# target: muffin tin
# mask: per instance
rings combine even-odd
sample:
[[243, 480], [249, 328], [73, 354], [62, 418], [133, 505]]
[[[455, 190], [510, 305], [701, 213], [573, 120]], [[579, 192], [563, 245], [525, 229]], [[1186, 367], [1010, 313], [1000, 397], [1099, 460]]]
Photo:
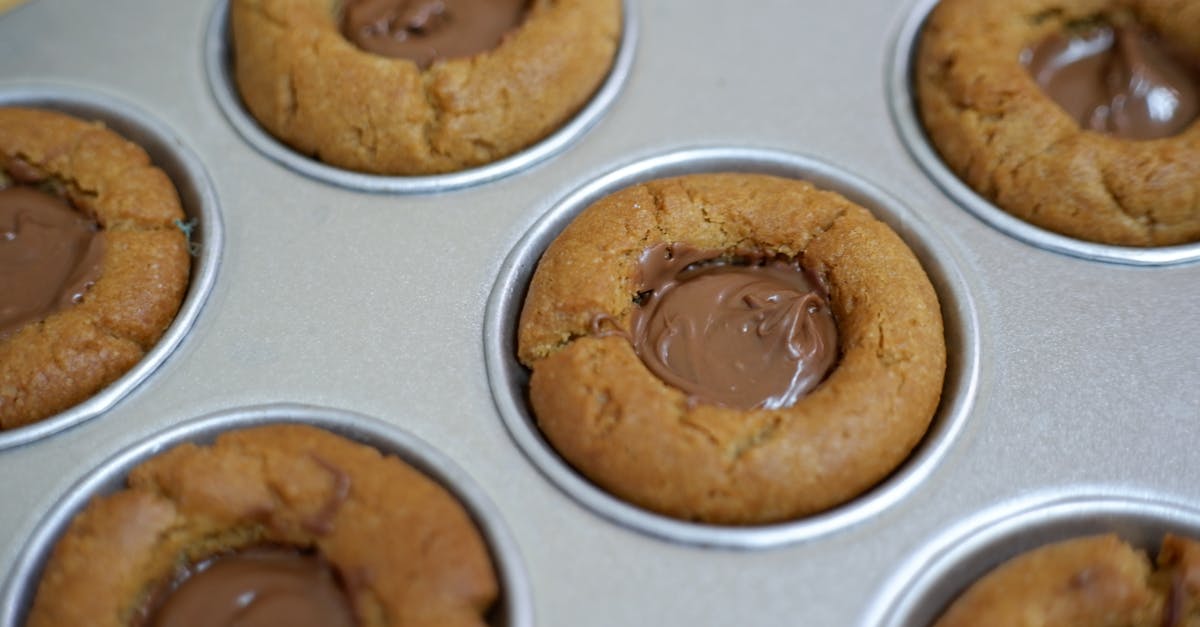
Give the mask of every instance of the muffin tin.
[[[1139, 251], [1150, 263], [1069, 251], [1001, 229], [944, 188], [911, 113], [905, 66], [911, 38], [931, 2], [729, 3], [706, 0], [628, 0], [627, 35], [637, 49], [599, 114], [572, 140], [498, 178], [408, 189], [330, 181], [280, 165], [231, 121], [212, 60], [225, 3], [34, 0], [0, 17], [0, 102], [95, 100], [156, 132], [136, 136], [180, 186], [190, 213], [219, 197], [221, 210], [203, 222], [211, 293], [180, 331], [172, 354], [110, 408], [52, 435], [23, 436], [0, 454], [0, 569], [27, 573], [82, 479], [195, 417], [288, 400], [373, 417], [426, 442], [469, 476], [491, 503], [527, 573], [529, 612], [512, 624], [573, 625], [915, 625], [936, 613], [965, 577], [1027, 546], [1068, 533], [1114, 529], [1141, 543], [1164, 528], [1195, 533], [1200, 364], [1194, 313], [1200, 305], [1200, 265], [1171, 250]], [[871, 494], [835, 511], [778, 528], [706, 529], [613, 508], [547, 451], [523, 410], [521, 375], [507, 351], [521, 292], [538, 250], [588, 198], [640, 177], [733, 167], [805, 176], [857, 198], [892, 224], [917, 252], [941, 294], [951, 356], [948, 384], [935, 427], [910, 462]], [[296, 420], [316, 420], [307, 410], [287, 406]], [[179, 180], [200, 171], [194, 191]]]

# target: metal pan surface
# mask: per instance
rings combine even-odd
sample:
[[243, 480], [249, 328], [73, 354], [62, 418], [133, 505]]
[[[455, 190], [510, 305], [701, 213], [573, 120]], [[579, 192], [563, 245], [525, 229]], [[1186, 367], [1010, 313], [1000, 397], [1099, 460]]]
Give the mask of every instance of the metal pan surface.
[[[200, 204], [220, 197], [219, 222], [204, 221], [204, 241], [218, 240], [208, 297], [170, 356], [117, 403], [93, 418], [0, 452], [0, 570], [12, 573], [72, 484], [124, 451], [194, 417], [284, 401], [374, 417], [429, 444], [471, 477], [503, 520], [528, 577], [529, 611], [539, 625], [854, 625], [870, 627], [931, 616], [947, 588], [927, 583], [949, 571], [926, 559], [929, 548], [1028, 505], [1073, 498], [1118, 499], [1132, 520], [1157, 520], [1158, 503], [1188, 509], [1199, 503], [1200, 333], [1200, 263], [1171, 249], [1139, 250], [1137, 259], [1065, 251], [998, 228], [956, 196], [920, 151], [921, 134], [908, 116], [907, 56], [931, 0], [731, 3], [714, 0], [627, 0], [629, 36], [637, 49], [612, 98], [586, 131], [536, 162], [485, 180], [407, 190], [326, 180], [283, 165], [247, 139], [212, 75], [225, 1], [32, 0], [0, 16], [0, 93], [26, 87], [100, 96], [105, 109], [131, 107], [162, 132], [143, 134], [155, 155], [203, 173], [192, 192]], [[603, 508], [562, 483], [574, 476], [540, 446], [523, 407], [520, 373], [507, 350], [528, 266], [577, 205], [624, 182], [686, 170], [751, 167], [820, 179], [836, 189], [849, 189], [896, 227], [934, 277], [946, 317], [952, 370], [939, 420], [916, 457], [862, 503], [777, 530], [697, 529], [675, 532]], [[906, 597], [904, 614], [883, 613], [909, 587], [936, 593]], [[1110, 510], [1084, 507], [1079, 525], [1103, 524]], [[995, 536], [997, 546], [1024, 541], [1016, 531]]]

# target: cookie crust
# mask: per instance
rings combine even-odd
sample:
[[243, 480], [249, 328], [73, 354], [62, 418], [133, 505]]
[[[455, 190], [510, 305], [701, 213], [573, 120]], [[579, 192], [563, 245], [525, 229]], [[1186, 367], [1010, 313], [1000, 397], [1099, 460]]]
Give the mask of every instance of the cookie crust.
[[472, 57], [439, 61], [423, 71], [412, 61], [379, 56], [359, 49], [339, 32], [338, 0], [233, 0], [231, 13], [236, 82], [245, 106], [267, 131], [300, 152], [341, 168], [377, 174], [416, 175], [452, 172], [488, 163], [519, 151], [554, 131], [583, 107], [608, 74], [620, 38], [621, 0], [532, 0], [526, 20], [495, 49]]
[[1044, 546], [1015, 557], [981, 578], [956, 600], [938, 621], [934, 627], [1017, 627], [1052, 624], [1061, 627], [1186, 627], [1200, 624], [1200, 542], [1168, 534], [1158, 555], [1156, 571], [1147, 556], [1112, 534], [1076, 538]]
[[182, 565], [243, 547], [267, 544], [316, 549], [338, 571], [360, 624], [366, 627], [381, 625], [486, 626], [485, 614], [497, 597], [498, 588], [485, 544], [461, 505], [441, 486], [398, 459], [317, 428], [301, 425], [271, 425], [223, 433], [212, 446], [181, 445], [138, 466], [129, 475], [127, 489], [92, 500], [57, 543], [47, 564], [27, 624], [31, 627], [86, 625], [125, 627], [151, 594]]
[[100, 275], [81, 303], [28, 325], [0, 341], [0, 429], [14, 428], [41, 420], [85, 400], [132, 368], [155, 344], [174, 319], [187, 288], [190, 266], [186, 238], [175, 223], [184, 217], [176, 189], [164, 172], [153, 166], [144, 150], [103, 127], [55, 112], [21, 108], [0, 108], [0, 170], [35, 174], [61, 186], [72, 206], [100, 224], [107, 242]]
[[982, 0], [942, 0], [931, 14], [923, 30], [914, 69], [919, 108], [926, 131], [947, 165], [970, 187], [1006, 211], [1037, 226], [1075, 238], [1114, 245], [1163, 246], [1200, 240], [1200, 121], [1195, 121], [1182, 133], [1173, 137], [1147, 141], [1124, 140], [1083, 128], [1041, 90], [1020, 60], [1022, 51], [1076, 21], [1099, 17], [1132, 16], [1155, 31], [1194, 62], [1200, 62], [1200, 5], [1186, 0], [1019, 0], [1004, 3]]
[[[758, 524], [787, 520], [818, 512], [852, 499], [881, 480], [902, 462], [922, 437], [940, 400], [946, 360], [942, 320], [936, 294], [915, 256], [892, 230], [846, 198], [800, 181], [750, 174], [706, 174], [654, 181], [624, 189], [598, 201], [579, 215], [547, 249], [532, 279], [520, 321], [517, 356], [532, 372], [529, 397], [542, 432], [569, 463], [604, 489], [639, 506], [677, 518], [723, 524]], [[745, 411], [695, 403], [653, 375], [623, 337], [593, 337], [589, 326], [598, 313], [610, 316], [626, 329], [637, 294], [635, 272], [641, 253], [651, 245], [680, 242], [699, 249], [750, 250], [797, 258], [827, 283], [831, 307], [838, 325], [840, 360], [823, 383], [788, 409]]]

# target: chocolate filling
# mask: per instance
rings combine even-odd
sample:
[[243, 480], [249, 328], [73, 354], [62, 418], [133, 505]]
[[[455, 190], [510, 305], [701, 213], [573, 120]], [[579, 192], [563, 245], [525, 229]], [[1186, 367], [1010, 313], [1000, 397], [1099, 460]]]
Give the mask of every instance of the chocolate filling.
[[79, 302], [100, 276], [105, 240], [97, 223], [78, 212], [62, 198], [27, 185], [0, 188], [0, 338], [8, 336], [27, 324], [38, 321]]
[[151, 599], [142, 615], [132, 623], [137, 627], [276, 627], [282, 625], [293, 627], [353, 627], [358, 624], [348, 597], [334, 569], [319, 555], [288, 548], [262, 546], [216, 556], [189, 566], [162, 592]]
[[1022, 53], [1022, 60], [1042, 90], [1085, 128], [1132, 140], [1148, 140], [1178, 135], [1200, 115], [1200, 71], [1174, 55], [1157, 36], [1135, 25], [1101, 25], [1077, 34], [1055, 33]]
[[343, 10], [342, 32], [352, 42], [365, 51], [388, 57], [410, 59], [423, 69], [437, 60], [470, 56], [496, 48], [505, 34], [519, 26], [527, 12], [528, 0], [346, 0]]
[[682, 244], [649, 247], [641, 256], [637, 281], [639, 297], [630, 321], [631, 331], [603, 329], [608, 317], [600, 316], [593, 320], [593, 330], [597, 335], [621, 334], [631, 342], [640, 358], [658, 377], [703, 402], [740, 409], [789, 407], [819, 384], [838, 359], [837, 330], [826, 295], [819, 282], [796, 261], [755, 254], [733, 258], [723, 257], [721, 251], [698, 250]]

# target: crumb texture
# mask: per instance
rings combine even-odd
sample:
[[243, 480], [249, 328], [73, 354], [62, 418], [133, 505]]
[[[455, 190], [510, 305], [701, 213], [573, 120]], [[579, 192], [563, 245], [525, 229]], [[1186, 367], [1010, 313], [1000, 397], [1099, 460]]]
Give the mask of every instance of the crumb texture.
[[[806, 182], [749, 174], [706, 174], [653, 181], [616, 192], [583, 211], [546, 250], [532, 280], [519, 325], [518, 358], [531, 369], [530, 400], [540, 428], [563, 457], [601, 487], [640, 506], [678, 518], [724, 524], [757, 524], [787, 520], [825, 510], [860, 495], [895, 469], [922, 438], [939, 403], [947, 356], [937, 295], [915, 256], [893, 231], [861, 207]], [[597, 337], [589, 332], [592, 319], [604, 314], [626, 329], [636, 297], [636, 268], [642, 252], [653, 245], [675, 243], [731, 252], [751, 250], [798, 259], [827, 283], [839, 335], [840, 360], [822, 384], [788, 409], [743, 411], [689, 401], [683, 392], [662, 382], [645, 366], [627, 340], [618, 336]]]
[[1178, 136], [1146, 141], [1124, 140], [1084, 128], [1042, 91], [1020, 60], [1023, 51], [1055, 33], [1061, 33], [1078, 24], [1101, 20], [1117, 23], [1134, 19], [1157, 33], [1200, 69], [1200, 4], [1189, 0], [1014, 0], [1006, 3], [983, 0], [943, 0], [933, 11], [922, 32], [913, 73], [921, 117], [929, 137], [948, 166], [975, 191], [1008, 212], [1034, 225], [1078, 239], [1117, 245], [1158, 246], [1200, 241], [1200, 121], [1195, 121]]

